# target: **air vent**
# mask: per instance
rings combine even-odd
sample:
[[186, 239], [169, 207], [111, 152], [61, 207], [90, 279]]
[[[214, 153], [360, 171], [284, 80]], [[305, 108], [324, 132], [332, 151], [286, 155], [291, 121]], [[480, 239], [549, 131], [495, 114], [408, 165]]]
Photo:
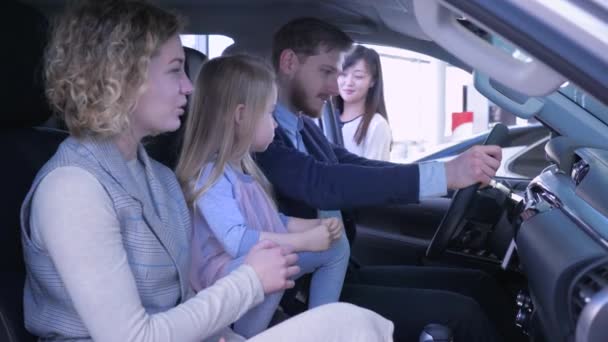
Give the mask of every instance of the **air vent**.
[[608, 263], [604, 260], [601, 264], [587, 269], [580, 274], [572, 287], [570, 294], [570, 310], [573, 324], [575, 327], [583, 309], [592, 301], [594, 296], [599, 292], [605, 289], [608, 289]]

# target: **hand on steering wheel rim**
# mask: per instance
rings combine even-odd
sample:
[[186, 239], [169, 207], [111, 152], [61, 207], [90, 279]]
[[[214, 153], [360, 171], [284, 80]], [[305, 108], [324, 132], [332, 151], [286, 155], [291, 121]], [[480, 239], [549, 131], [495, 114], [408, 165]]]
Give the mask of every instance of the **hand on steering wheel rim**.
[[[464, 217], [466, 212], [474, 197], [480, 185], [477, 183], [456, 191], [453, 197], [450, 205], [437, 230], [434, 235], [426, 251], [426, 256], [430, 258], [437, 257], [444, 252]], [[504, 145], [508, 136], [508, 128], [504, 125], [498, 122], [493, 128], [484, 143], [484, 145]]]

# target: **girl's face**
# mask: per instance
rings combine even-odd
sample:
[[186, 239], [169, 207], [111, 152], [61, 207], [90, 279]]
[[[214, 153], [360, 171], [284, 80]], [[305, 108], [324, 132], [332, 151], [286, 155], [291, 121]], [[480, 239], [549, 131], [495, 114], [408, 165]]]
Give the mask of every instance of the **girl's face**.
[[144, 91], [140, 96], [131, 118], [131, 128], [139, 137], [177, 130], [180, 126], [180, 117], [184, 112], [186, 101], [186, 96], [192, 92], [193, 87], [184, 70], [184, 52], [179, 37], [175, 35], [162, 45], [158, 53], [149, 61], [148, 73]]
[[340, 95], [345, 103], [356, 103], [362, 101], [364, 101], [370, 88], [373, 86], [373, 82], [372, 77], [364, 60], [360, 58], [357, 62], [346, 69], [338, 76], [338, 83]]
[[260, 116], [255, 126], [255, 130], [251, 147], [251, 152], [262, 152], [266, 150], [274, 138], [274, 131], [277, 126], [277, 124], [273, 117], [273, 112], [276, 105], [277, 97], [277, 90], [274, 86], [272, 92], [269, 97], [264, 109], [264, 113]]

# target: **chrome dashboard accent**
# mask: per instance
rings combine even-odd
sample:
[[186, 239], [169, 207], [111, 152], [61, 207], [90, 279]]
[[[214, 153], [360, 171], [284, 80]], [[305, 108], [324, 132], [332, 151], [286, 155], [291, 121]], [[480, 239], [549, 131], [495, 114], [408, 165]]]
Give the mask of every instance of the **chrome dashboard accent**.
[[[584, 201], [575, 193], [576, 187], [570, 176], [563, 173], [555, 166], [551, 166], [546, 169], [537, 177], [531, 181], [526, 190], [525, 197], [525, 206], [522, 215], [524, 221], [532, 217], [537, 214], [554, 208], [562, 211], [575, 223], [592, 238], [608, 250], [608, 234], [602, 235], [595, 227], [600, 227], [604, 229], [608, 228], [608, 218]], [[584, 218], [581, 213], [585, 214]]]
[[582, 181], [589, 171], [590, 166], [589, 165], [585, 160], [581, 159], [580, 160], [574, 163], [571, 174], [571, 178], [577, 187]]
[[549, 210], [553, 208], [561, 208], [562, 204], [560, 200], [540, 182], [535, 183], [531, 183], [524, 193], [525, 201], [524, 209], [521, 216], [524, 221], [538, 214]]

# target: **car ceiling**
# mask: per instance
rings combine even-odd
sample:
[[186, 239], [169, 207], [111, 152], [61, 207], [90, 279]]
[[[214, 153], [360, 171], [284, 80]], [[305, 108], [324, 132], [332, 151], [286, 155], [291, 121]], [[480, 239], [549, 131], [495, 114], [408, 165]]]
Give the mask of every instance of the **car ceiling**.
[[[272, 34], [282, 25], [292, 18], [304, 16], [314, 16], [335, 24], [347, 33], [358, 42], [392, 46], [410, 49], [436, 57], [460, 67], [470, 70], [467, 66], [430, 40], [422, 31], [415, 18], [411, 0], [235, 0], [157, 0], [152, 2], [166, 8], [174, 10], [186, 19], [186, 33], [201, 34], [221, 34], [233, 38], [242, 51], [267, 53], [270, 49]], [[55, 14], [69, 1], [65, 0], [23, 0], [47, 14]]]

